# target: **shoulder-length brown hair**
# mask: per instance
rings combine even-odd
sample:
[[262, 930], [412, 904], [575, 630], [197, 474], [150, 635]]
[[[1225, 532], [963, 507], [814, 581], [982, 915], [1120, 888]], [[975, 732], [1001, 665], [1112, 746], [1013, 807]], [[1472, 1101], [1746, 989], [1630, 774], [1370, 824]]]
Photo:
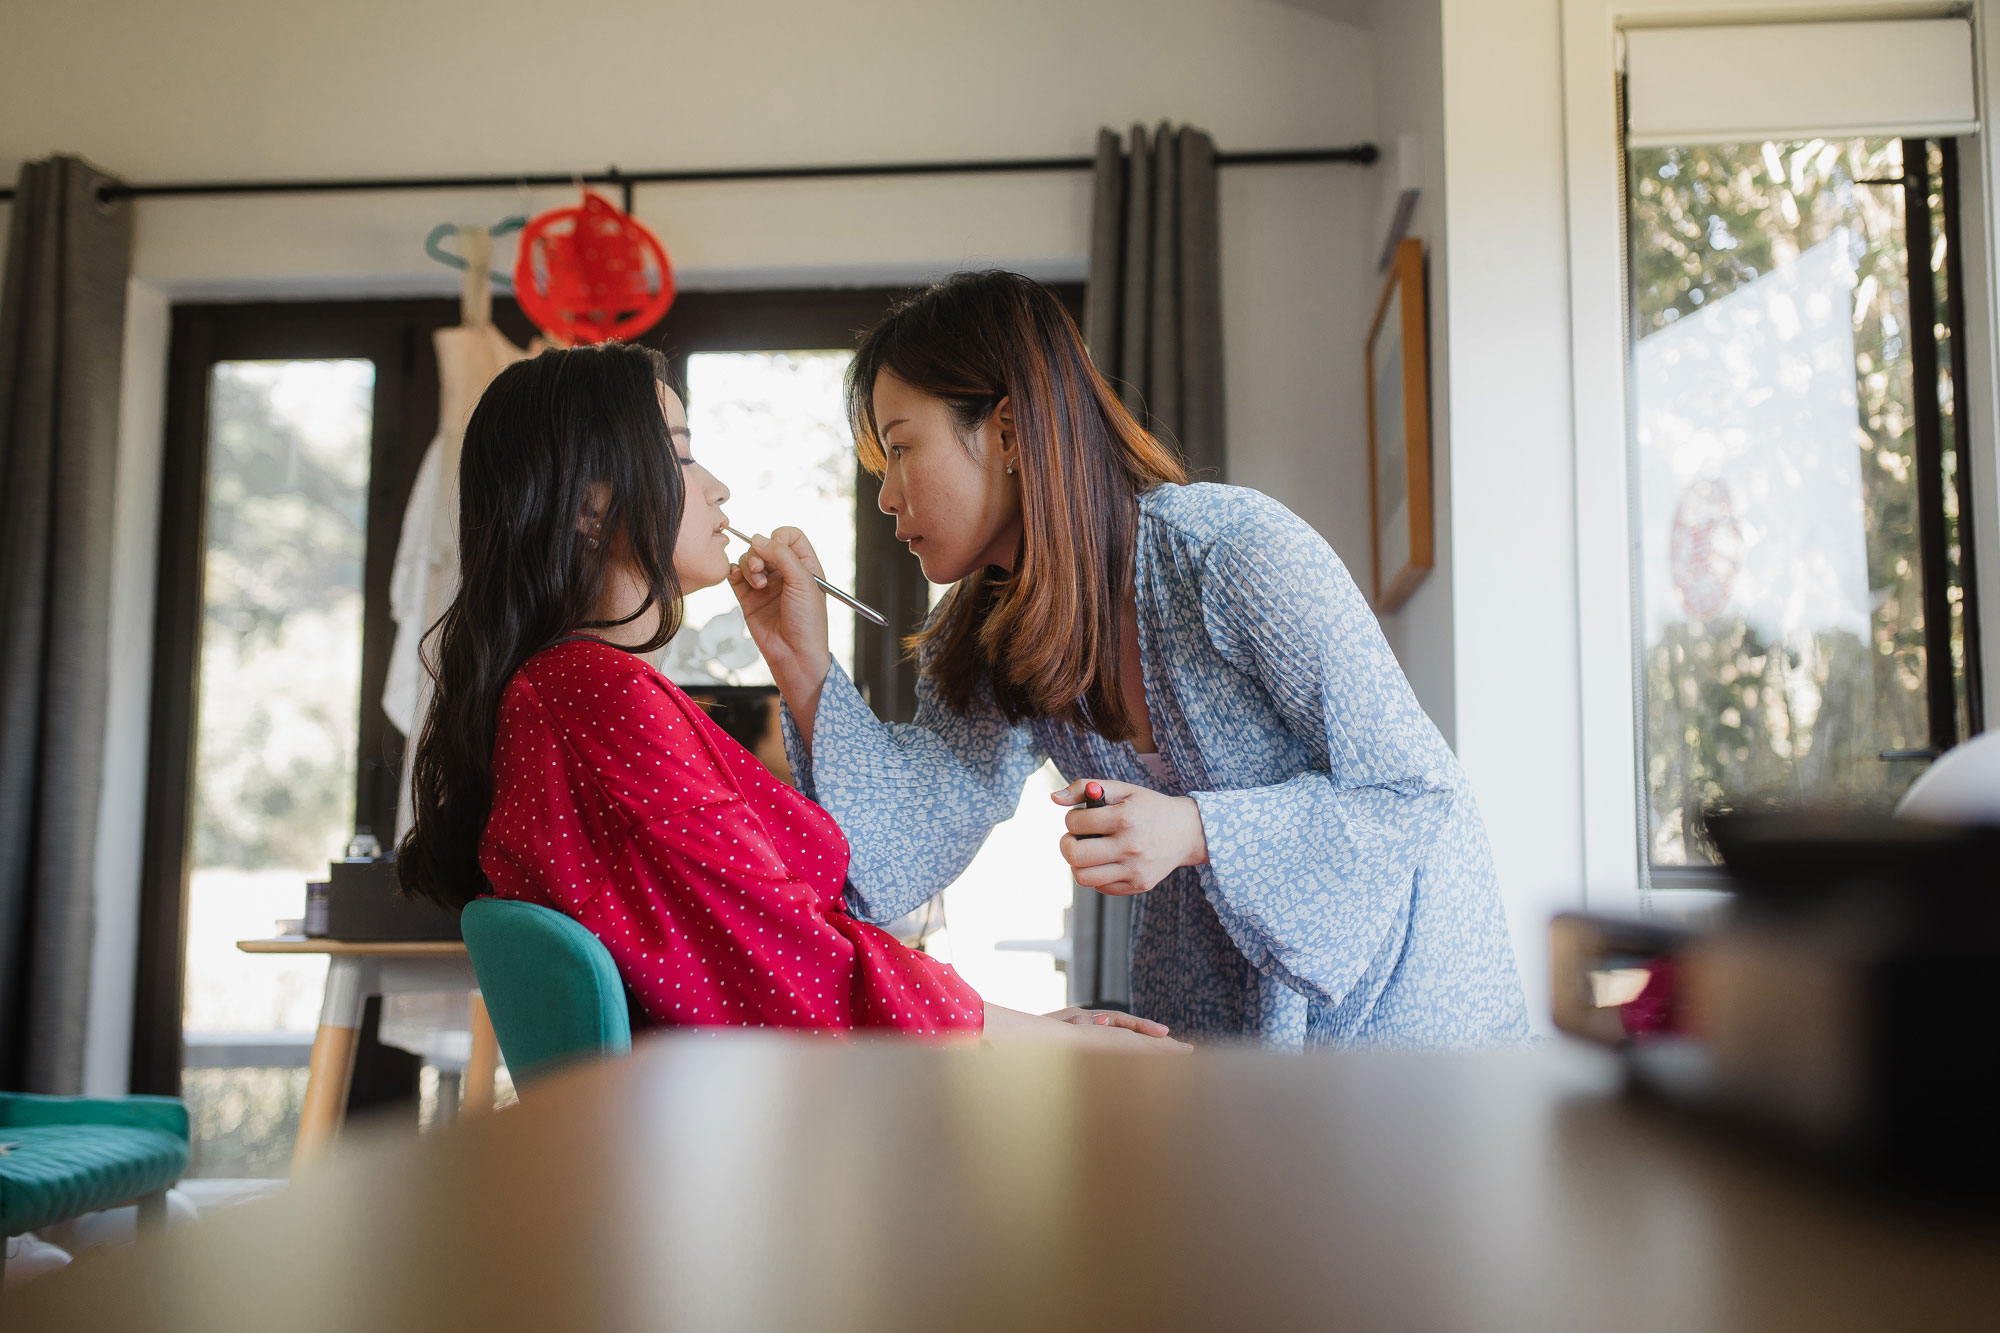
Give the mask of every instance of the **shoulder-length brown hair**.
[[1094, 367], [1073, 320], [1050, 290], [1016, 273], [989, 271], [958, 274], [897, 305], [865, 339], [848, 371], [847, 409], [863, 465], [879, 477], [887, 465], [873, 410], [873, 388], [883, 370], [947, 404], [962, 438], [978, 428], [1005, 398], [1010, 402], [1018, 444], [1025, 539], [1013, 572], [990, 568], [967, 575], [925, 629], [910, 641], [946, 703], [964, 712], [987, 684], [1008, 721], [1044, 717], [1119, 740], [1134, 732], [1119, 686], [1120, 612], [1131, 586], [1139, 494], [1160, 483], [1186, 480], [1175, 454], [1136, 422]]

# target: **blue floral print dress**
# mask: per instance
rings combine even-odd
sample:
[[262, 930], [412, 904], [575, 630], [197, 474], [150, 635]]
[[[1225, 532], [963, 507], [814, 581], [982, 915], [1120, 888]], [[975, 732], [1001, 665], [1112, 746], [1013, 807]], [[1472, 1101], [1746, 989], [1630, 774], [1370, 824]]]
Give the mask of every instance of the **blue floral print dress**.
[[1129, 745], [1044, 719], [1010, 726], [989, 698], [969, 713], [948, 708], [924, 680], [916, 723], [881, 723], [836, 663], [822, 690], [809, 754], [787, 712], [786, 742], [800, 787], [836, 817], [854, 847], [847, 895], [854, 916], [881, 923], [914, 909], [962, 874], [993, 827], [1013, 813], [1026, 778], [1048, 757], [1068, 780], [1105, 777], [1193, 797], [1200, 810], [1210, 861], [1177, 870], [1134, 901], [1131, 968], [1133, 1008], [1191, 1039], [1247, 1038], [1275, 1046], [1469, 1047], [1526, 1039], [1525, 1005], [1481, 818], [1458, 761], [1418, 703], [1358, 589], [1326, 541], [1278, 502], [1243, 487], [1162, 484], [1140, 498], [1134, 582], [1147, 704], [1167, 781], [1151, 776]]

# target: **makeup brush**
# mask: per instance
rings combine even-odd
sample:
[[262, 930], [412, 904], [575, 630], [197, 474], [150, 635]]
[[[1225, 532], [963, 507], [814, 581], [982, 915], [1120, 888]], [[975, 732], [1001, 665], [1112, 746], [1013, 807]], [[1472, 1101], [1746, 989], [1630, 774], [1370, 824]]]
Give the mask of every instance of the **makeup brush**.
[[[887, 619], [878, 611], [817, 575], [812, 575], [813, 582], [829, 595], [853, 609], [857, 613], [877, 626], [888, 628]], [[732, 526], [725, 526], [725, 531], [748, 544], [751, 540], [749, 536]]]

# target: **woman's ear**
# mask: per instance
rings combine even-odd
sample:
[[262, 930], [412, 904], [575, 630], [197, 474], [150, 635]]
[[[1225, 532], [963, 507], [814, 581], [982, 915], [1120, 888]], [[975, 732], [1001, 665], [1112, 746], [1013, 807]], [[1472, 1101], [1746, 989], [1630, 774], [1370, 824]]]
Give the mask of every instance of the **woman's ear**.
[[604, 519], [608, 509], [610, 490], [606, 482], [589, 483], [585, 489], [583, 505], [575, 524], [578, 533], [590, 540], [594, 549], [603, 536]]
[[1015, 474], [1019, 468], [1019, 440], [1011, 405], [1011, 397], [1002, 397], [993, 410], [991, 418], [998, 430], [999, 460], [1008, 476]]

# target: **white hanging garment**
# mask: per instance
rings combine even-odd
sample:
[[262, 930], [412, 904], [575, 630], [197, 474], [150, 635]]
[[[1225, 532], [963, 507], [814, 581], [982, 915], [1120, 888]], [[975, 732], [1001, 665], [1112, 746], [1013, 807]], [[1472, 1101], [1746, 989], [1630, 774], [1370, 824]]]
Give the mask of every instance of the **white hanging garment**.
[[432, 691], [425, 637], [455, 597], [458, 584], [458, 471], [465, 426], [480, 396], [500, 371], [540, 349], [518, 349], [491, 323], [489, 273], [491, 241], [485, 228], [459, 228], [458, 236], [466, 267], [462, 288], [461, 325], [437, 330], [433, 337], [440, 380], [439, 430], [425, 453], [407, 504], [390, 583], [390, 610], [397, 627], [381, 703], [388, 720], [406, 737], [394, 837], [411, 825], [411, 758]]

